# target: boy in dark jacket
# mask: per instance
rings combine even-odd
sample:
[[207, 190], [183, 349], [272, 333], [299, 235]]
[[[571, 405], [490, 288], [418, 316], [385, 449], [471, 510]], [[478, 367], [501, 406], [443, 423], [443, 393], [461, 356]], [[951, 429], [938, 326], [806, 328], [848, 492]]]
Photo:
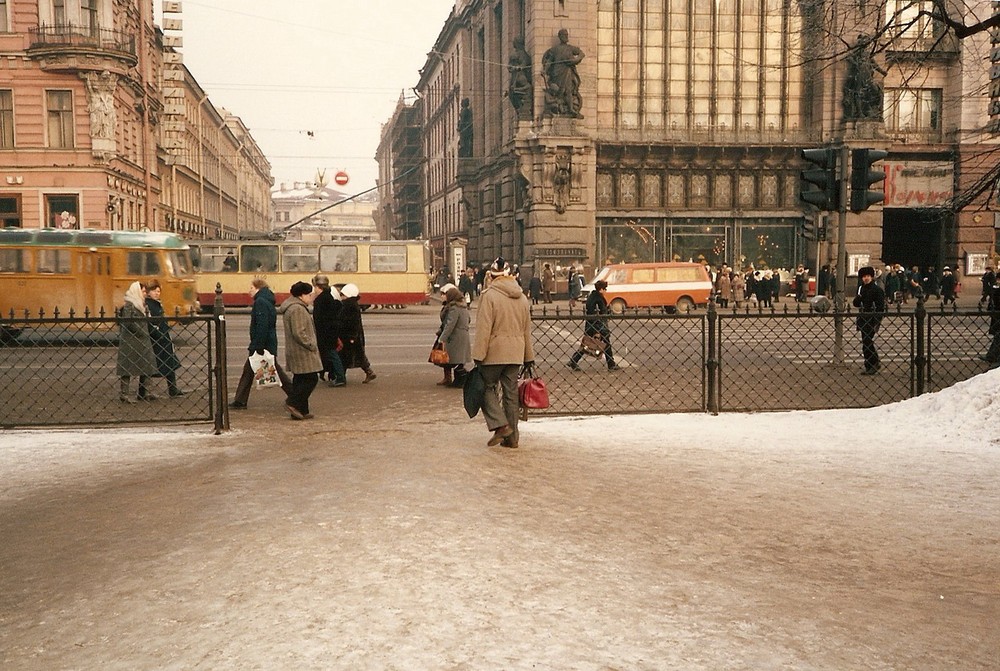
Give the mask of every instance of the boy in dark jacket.
[[863, 375], [873, 375], [878, 373], [880, 366], [880, 361], [874, 341], [875, 334], [879, 330], [883, 314], [886, 310], [886, 299], [884, 290], [874, 282], [875, 272], [873, 267], [867, 266], [859, 270], [858, 275], [861, 282], [858, 288], [858, 292], [853, 301], [854, 306], [860, 308], [860, 313], [857, 318], [856, 326], [861, 335], [865, 369]]

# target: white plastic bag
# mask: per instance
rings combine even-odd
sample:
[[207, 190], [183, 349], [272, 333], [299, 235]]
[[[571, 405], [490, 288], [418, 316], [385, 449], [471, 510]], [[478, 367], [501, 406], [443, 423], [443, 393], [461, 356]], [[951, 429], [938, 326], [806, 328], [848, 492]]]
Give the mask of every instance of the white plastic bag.
[[263, 354], [252, 353], [249, 357], [249, 362], [251, 367], [254, 372], [253, 387], [260, 389], [280, 386], [280, 381], [275, 363], [274, 355], [265, 349]]

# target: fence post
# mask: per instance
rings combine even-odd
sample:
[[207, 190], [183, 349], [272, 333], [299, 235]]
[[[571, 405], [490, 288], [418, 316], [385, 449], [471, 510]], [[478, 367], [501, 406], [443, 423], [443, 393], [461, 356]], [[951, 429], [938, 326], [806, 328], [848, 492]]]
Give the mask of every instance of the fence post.
[[227, 380], [227, 352], [225, 311], [221, 283], [217, 283], [215, 291], [215, 297], [213, 313], [217, 330], [215, 371], [216, 387], [215, 434], [219, 434], [230, 429]]
[[915, 363], [916, 373], [915, 377], [916, 389], [915, 394], [918, 396], [924, 393], [925, 386], [924, 381], [925, 369], [929, 382], [930, 374], [930, 370], [926, 353], [926, 347], [924, 326], [927, 319], [927, 313], [923, 296], [919, 296], [915, 310], [915, 326], [916, 346]]
[[716, 355], [717, 349], [717, 337], [718, 315], [715, 301], [710, 301], [708, 305], [708, 336], [706, 365], [707, 369], [707, 408], [710, 413], [717, 415], [719, 411], [718, 392], [717, 384], [719, 363]]

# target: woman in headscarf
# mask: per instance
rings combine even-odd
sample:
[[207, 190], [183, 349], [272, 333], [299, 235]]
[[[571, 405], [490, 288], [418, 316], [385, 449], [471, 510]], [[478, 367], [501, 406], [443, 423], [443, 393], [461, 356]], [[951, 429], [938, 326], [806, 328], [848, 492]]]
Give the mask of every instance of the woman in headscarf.
[[149, 331], [148, 316], [145, 303], [146, 293], [145, 287], [138, 282], [133, 282], [126, 291], [124, 305], [119, 313], [119, 322], [120, 332], [116, 371], [120, 381], [120, 401], [124, 403], [134, 403], [130, 390], [130, 381], [132, 376], [139, 376], [137, 400], [155, 400], [156, 396], [147, 392], [146, 387], [147, 378], [157, 373], [157, 367]]

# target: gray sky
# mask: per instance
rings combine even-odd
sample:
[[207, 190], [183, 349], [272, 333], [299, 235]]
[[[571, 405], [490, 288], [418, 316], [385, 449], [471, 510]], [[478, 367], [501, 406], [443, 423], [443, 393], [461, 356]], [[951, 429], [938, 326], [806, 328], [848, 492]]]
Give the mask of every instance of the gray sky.
[[[420, 70], [452, 7], [452, 0], [183, 0], [183, 60], [215, 104], [242, 118], [270, 161], [275, 183], [312, 180], [317, 168], [326, 169], [329, 180], [337, 169], [346, 169], [351, 179], [347, 187], [335, 187], [351, 193], [374, 187], [377, 169], [374, 157], [381, 125], [389, 118], [403, 88], [411, 98]], [[156, 2], [157, 23], [162, 25], [161, 2]]]

